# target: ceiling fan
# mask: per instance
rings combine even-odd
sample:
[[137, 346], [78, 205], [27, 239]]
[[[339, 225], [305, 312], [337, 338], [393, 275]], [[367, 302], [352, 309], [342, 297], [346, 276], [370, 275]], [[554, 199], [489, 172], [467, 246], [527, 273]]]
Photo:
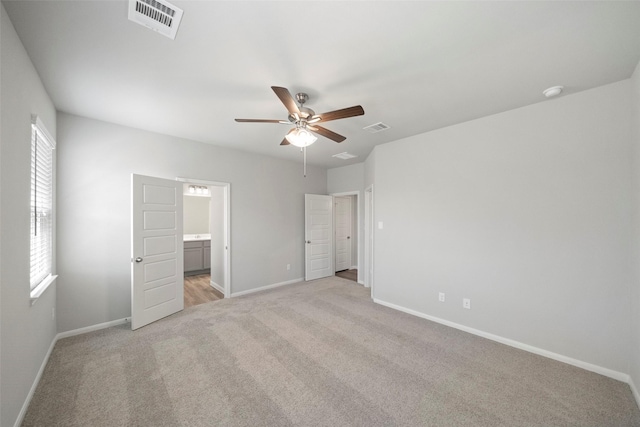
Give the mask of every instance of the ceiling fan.
[[[290, 130], [282, 141], [280, 145], [287, 145], [291, 144], [303, 148], [309, 146], [318, 139], [313, 133], [320, 135], [339, 143], [347, 138], [330, 130], [318, 125], [318, 123], [324, 122], [362, 115], [364, 115], [364, 110], [360, 105], [324, 113], [317, 114], [311, 109], [303, 106], [310, 97], [305, 93], [297, 93], [294, 100], [288, 89], [282, 87], [272, 86], [272, 89], [287, 109], [289, 114], [288, 120], [268, 119], [235, 119], [235, 122], [292, 124], [296, 126]], [[299, 105], [296, 105], [296, 100]]]

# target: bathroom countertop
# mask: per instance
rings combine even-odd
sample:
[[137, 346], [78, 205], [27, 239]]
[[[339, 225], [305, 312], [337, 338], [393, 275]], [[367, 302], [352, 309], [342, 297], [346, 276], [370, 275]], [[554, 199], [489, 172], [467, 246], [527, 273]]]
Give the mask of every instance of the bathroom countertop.
[[212, 239], [210, 234], [185, 234], [183, 237], [183, 241], [187, 242], [188, 241], [204, 241]]

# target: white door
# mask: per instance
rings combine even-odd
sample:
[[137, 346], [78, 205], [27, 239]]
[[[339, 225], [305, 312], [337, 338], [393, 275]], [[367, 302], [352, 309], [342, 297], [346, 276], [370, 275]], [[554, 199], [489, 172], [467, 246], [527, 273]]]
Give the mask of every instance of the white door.
[[183, 248], [183, 207], [182, 182], [132, 174], [132, 292], [131, 323], [134, 330], [184, 309]]
[[335, 272], [349, 269], [352, 265], [351, 260], [351, 225], [352, 221], [351, 210], [351, 197], [335, 197]]
[[333, 264], [333, 196], [306, 194], [305, 197], [305, 280], [307, 281], [334, 275]]

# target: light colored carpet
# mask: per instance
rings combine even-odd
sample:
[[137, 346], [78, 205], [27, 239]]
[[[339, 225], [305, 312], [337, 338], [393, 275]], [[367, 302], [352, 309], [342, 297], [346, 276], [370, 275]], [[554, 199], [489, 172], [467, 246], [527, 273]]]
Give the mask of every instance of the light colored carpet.
[[640, 413], [627, 384], [380, 306], [371, 302], [368, 289], [344, 279], [330, 278], [197, 306], [133, 332], [125, 325], [58, 341], [25, 418], [23, 426], [415, 426], [640, 426]]

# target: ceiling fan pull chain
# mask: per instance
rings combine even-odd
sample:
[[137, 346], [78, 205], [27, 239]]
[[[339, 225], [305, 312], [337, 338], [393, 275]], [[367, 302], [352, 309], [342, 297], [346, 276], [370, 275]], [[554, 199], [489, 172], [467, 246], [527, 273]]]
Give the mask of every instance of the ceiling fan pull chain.
[[302, 148], [303, 154], [303, 174], [306, 179], [306, 147], [304, 147]]

